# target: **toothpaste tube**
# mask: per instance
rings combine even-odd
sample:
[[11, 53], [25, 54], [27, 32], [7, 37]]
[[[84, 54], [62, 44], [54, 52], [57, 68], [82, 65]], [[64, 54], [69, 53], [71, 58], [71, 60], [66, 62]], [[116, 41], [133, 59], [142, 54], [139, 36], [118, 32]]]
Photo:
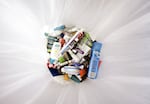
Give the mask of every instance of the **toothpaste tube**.
[[98, 72], [100, 57], [100, 53], [102, 45], [102, 44], [98, 42], [94, 42], [92, 48], [91, 52], [91, 56], [89, 68], [88, 73], [88, 77], [92, 79], [96, 79]]
[[82, 34], [83, 34], [83, 31], [81, 30], [79, 31], [70, 39], [68, 43], [64, 45], [60, 52], [62, 54], [68, 50], [69, 49], [69, 45], [77, 38]]
[[79, 69], [73, 66], [64, 66], [61, 70], [62, 72], [73, 75], [78, 75], [79, 73]]

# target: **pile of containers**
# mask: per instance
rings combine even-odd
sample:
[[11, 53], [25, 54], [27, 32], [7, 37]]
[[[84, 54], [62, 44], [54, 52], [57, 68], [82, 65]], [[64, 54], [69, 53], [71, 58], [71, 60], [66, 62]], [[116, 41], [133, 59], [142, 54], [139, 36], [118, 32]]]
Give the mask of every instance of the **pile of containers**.
[[73, 27], [66, 27], [65, 25], [61, 25], [59, 26], [54, 28], [52, 32], [46, 32], [45, 35], [47, 39], [47, 51], [50, 55], [49, 60], [48, 58], [47, 66], [50, 72], [54, 77], [59, 76], [65, 76], [62, 78], [67, 81], [72, 80], [79, 83], [86, 79], [87, 77], [93, 79], [95, 79], [97, 76], [101, 61], [100, 58], [100, 53], [102, 45], [100, 42], [94, 41], [91, 39], [90, 34], [89, 34], [82, 29], [81, 28]]

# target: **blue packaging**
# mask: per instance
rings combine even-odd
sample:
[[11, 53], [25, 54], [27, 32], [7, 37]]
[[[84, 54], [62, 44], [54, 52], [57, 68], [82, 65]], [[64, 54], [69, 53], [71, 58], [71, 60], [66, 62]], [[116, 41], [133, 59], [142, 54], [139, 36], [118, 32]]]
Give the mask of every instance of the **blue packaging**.
[[54, 28], [54, 31], [56, 31], [59, 30], [57, 31], [64, 30], [65, 29], [65, 25], [61, 25], [59, 26]]
[[93, 45], [91, 51], [91, 57], [89, 67], [88, 73], [88, 77], [92, 79], [96, 79], [98, 72], [98, 68], [100, 67], [98, 67], [100, 59], [100, 52], [102, 47], [102, 43], [100, 43], [96, 41], [93, 43]]

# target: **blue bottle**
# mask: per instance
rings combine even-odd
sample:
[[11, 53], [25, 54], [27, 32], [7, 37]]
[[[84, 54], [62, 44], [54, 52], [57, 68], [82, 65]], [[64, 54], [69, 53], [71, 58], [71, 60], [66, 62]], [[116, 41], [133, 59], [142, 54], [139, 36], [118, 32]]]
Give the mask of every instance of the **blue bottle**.
[[97, 42], [95, 41], [92, 46], [91, 53], [91, 57], [89, 67], [88, 73], [88, 77], [92, 79], [96, 79], [98, 72], [98, 68], [100, 67], [98, 67], [100, 59], [100, 52], [102, 47], [102, 43]]

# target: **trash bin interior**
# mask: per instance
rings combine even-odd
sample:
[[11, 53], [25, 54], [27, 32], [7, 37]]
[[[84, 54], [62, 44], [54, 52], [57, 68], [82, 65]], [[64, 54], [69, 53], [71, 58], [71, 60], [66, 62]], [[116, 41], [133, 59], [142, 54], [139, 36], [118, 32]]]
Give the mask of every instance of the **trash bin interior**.
[[[149, 28], [150, 26], [150, 0], [138, 0], [136, 1], [126, 0], [64, 0], [1, 0], [0, 3], [0, 76], [0, 104], [24, 104], [22, 103], [39, 104], [43, 103], [46, 104], [101, 104], [150, 104], [150, 83], [149, 79], [150, 73], [150, 54], [150, 34]], [[65, 24], [68, 26], [74, 25], [78, 27], [82, 27], [90, 33], [92, 38], [103, 43], [101, 58], [103, 61], [101, 66], [101, 70], [96, 80], [87, 80], [80, 84], [76, 83], [66, 85], [62, 85], [53, 80], [49, 73], [45, 64], [47, 62], [48, 54], [46, 54], [46, 43], [45, 38], [43, 35], [44, 27], [48, 26], [51, 28], [60, 24]]]

